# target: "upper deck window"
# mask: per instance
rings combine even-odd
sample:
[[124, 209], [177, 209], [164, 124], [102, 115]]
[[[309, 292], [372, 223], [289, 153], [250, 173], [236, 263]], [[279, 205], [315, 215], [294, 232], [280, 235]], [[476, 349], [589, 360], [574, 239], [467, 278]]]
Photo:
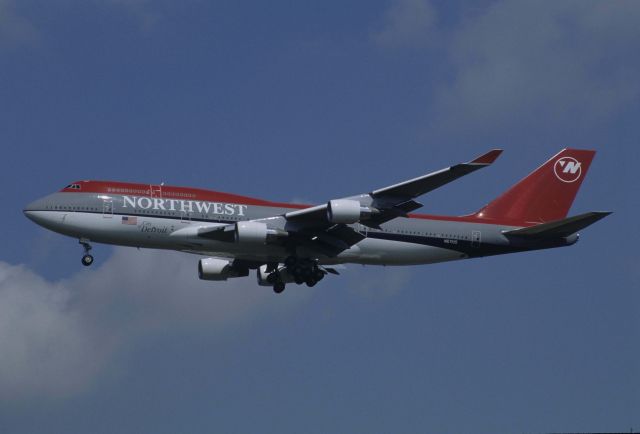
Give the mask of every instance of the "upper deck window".
[[81, 189], [81, 188], [80, 184], [70, 184], [66, 186], [65, 189], [72, 189], [77, 190]]

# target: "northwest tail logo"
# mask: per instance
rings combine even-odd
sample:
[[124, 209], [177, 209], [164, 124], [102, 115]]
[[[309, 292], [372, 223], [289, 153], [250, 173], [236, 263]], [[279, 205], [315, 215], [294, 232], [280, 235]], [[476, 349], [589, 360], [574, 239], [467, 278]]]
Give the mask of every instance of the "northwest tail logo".
[[557, 178], [563, 182], [570, 183], [577, 181], [581, 175], [581, 164], [582, 163], [571, 157], [562, 157], [555, 162], [554, 167], [554, 172]]

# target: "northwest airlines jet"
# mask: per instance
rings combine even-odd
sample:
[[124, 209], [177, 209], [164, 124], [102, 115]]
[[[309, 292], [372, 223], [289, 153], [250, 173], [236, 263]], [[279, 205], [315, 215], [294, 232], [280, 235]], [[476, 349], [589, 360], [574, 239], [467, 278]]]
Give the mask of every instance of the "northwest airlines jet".
[[416, 198], [463, 176], [492, 164], [503, 151], [495, 149], [469, 162], [455, 165], [420, 177], [358, 195], [329, 201], [317, 206], [281, 203], [201, 189], [117, 182], [76, 181], [57, 192], [29, 204], [24, 211], [27, 217], [43, 227], [78, 239], [84, 248], [83, 265], [93, 264], [90, 242], [149, 248], [168, 249], [203, 255], [198, 264], [199, 278], [207, 280], [223, 280], [247, 275], [255, 269], [259, 285], [270, 286], [279, 294], [291, 282], [313, 286], [327, 274], [339, 274], [332, 265], [348, 263], [380, 265], [416, 265], [573, 245], [578, 239], [578, 231], [607, 216], [610, 212], [592, 212], [566, 217], [594, 156], [593, 150], [564, 149], [499, 197], [475, 213], [459, 217], [411, 214], [421, 206]]

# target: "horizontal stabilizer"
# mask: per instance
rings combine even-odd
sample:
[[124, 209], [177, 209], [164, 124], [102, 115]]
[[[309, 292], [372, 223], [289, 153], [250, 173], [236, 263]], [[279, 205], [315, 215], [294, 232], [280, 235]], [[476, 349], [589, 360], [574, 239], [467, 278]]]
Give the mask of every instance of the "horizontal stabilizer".
[[567, 237], [587, 227], [609, 215], [612, 212], [589, 212], [584, 214], [533, 226], [504, 232], [504, 235], [510, 236], [529, 238], [554, 238]]

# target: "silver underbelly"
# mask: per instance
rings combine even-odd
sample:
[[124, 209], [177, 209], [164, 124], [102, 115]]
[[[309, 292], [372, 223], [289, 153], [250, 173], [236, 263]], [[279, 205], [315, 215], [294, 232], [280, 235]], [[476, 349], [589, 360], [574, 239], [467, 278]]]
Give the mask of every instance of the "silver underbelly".
[[[25, 211], [28, 218], [48, 229], [75, 238], [85, 238], [95, 242], [145, 248], [170, 249], [211, 256], [230, 257], [249, 260], [281, 262], [290, 254], [280, 245], [261, 245], [249, 246], [194, 237], [177, 237], [171, 235], [181, 229], [204, 224], [185, 220], [138, 216], [133, 224], [119, 215], [78, 212], [52, 211]], [[412, 265], [425, 264], [462, 259], [468, 256], [463, 253], [445, 248], [407, 242], [367, 238], [334, 257], [318, 256], [320, 264], [332, 264], [351, 263], [377, 265]]]

